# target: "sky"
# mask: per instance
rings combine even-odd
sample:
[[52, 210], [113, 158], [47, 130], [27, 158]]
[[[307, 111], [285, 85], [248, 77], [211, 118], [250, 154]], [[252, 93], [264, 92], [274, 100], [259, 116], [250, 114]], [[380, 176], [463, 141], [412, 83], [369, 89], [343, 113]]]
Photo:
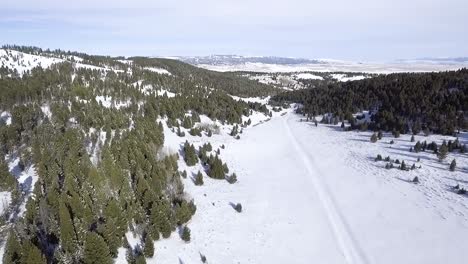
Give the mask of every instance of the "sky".
[[313, 58], [328, 58], [365, 61], [388, 61], [396, 59], [409, 59], [427, 57], [468, 57], [468, 0], [228, 0], [84, 0], [74, 1], [52, 0], [0, 0], [0, 44], [30, 45], [45, 48], [71, 50], [103, 55], [122, 56], [144, 55], [149, 56], [198, 56], [216, 54], [227, 54]]

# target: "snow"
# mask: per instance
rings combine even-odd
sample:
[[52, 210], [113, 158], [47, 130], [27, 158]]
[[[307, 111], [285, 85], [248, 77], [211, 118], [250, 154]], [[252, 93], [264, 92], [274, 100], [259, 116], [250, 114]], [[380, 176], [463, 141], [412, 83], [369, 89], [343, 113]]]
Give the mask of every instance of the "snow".
[[[175, 232], [170, 238], [155, 241], [157, 257], [147, 263], [196, 263], [200, 261], [200, 253], [206, 256], [209, 263], [442, 263], [464, 263], [468, 256], [465, 246], [468, 241], [468, 214], [467, 197], [452, 192], [449, 187], [459, 183], [467, 188], [468, 182], [468, 158], [466, 154], [450, 153], [445, 163], [439, 163], [433, 153], [412, 153], [407, 150], [413, 145], [406, 134], [395, 140], [388, 135], [376, 143], [370, 143], [370, 132], [344, 132], [337, 126], [300, 122], [300, 117], [290, 112], [276, 113], [270, 121], [244, 129], [239, 141], [223, 133], [210, 137], [179, 137], [165, 128], [165, 143], [176, 149], [187, 139], [197, 146], [210, 141], [215, 150], [223, 143], [226, 147], [221, 153], [221, 158], [238, 177], [238, 183], [231, 185], [224, 181], [213, 180], [204, 175], [205, 185], [196, 187], [189, 177], [200, 169], [201, 165], [189, 168], [180, 159], [179, 168], [188, 171], [189, 178], [184, 180], [185, 189], [197, 204], [197, 212], [188, 224], [191, 230], [191, 243], [184, 243]], [[413, 162], [423, 167], [413, 171], [385, 170], [385, 162], [373, 162], [377, 154], [405, 160], [411, 166]], [[432, 136], [428, 137], [418, 136], [416, 140], [440, 141], [451, 137]], [[454, 172], [448, 172], [448, 161], [457, 158], [458, 169]], [[244, 211], [238, 214], [230, 205], [241, 202]], [[422, 183], [415, 185], [407, 181], [417, 175]], [[466, 144], [468, 136], [464, 133], [459, 139]], [[416, 162], [417, 156], [421, 156], [421, 163]], [[392, 146], [388, 142], [392, 139], [396, 142]]]
[[361, 72], [372, 73], [380, 73], [385, 74], [403, 72], [427, 72], [438, 71], [457, 70], [467, 66], [467, 63], [436, 63], [426, 63], [422, 61], [414, 62], [356, 62], [333, 60], [320, 60], [316, 63], [292, 64], [294, 65], [282, 64], [252, 63], [245, 63], [229, 65], [222, 64], [218, 65], [204, 64], [199, 64], [196, 66], [210, 70], [223, 72], [232, 71], [267, 72], [305, 72], [309, 71], [322, 72], [353, 72], [357, 73]]
[[157, 95], [160, 96], [164, 96], [166, 94], [168, 98], [176, 97], [175, 96], [176, 94], [165, 89], [159, 89], [161, 90], [157, 90]]
[[7, 125], [11, 125], [12, 119], [11, 113], [4, 111], [0, 114], [0, 120], [2, 120]]
[[0, 192], [0, 216], [3, 215], [3, 214], [8, 207], [11, 201], [11, 193], [9, 192], [7, 192], [3, 191], [5, 192]]
[[309, 73], [299, 73], [301, 74], [297, 74], [294, 76], [298, 79], [307, 79], [305, 80], [309, 79], [318, 80], [323, 80], [323, 77], [319, 76]]
[[41, 106], [41, 109], [44, 115], [49, 119], [51, 119], [52, 115], [52, 113], [50, 109], [50, 106], [47, 104], [45, 104]]
[[333, 78], [341, 82], [343, 82], [359, 80], [365, 79], [366, 77], [361, 75], [353, 76], [348, 76], [345, 74], [331, 74], [332, 78]]
[[114, 260], [114, 264], [126, 264], [128, 263], [126, 259], [127, 255], [127, 249], [123, 247], [121, 247], [117, 249], [118, 253], [116, 259]]
[[128, 107], [130, 104], [131, 103], [130, 100], [124, 101], [116, 101], [110, 96], [96, 96], [95, 101], [101, 104], [102, 104], [103, 107], [108, 108], [114, 108], [119, 109], [124, 107]]
[[63, 60], [57, 58], [47, 57], [29, 54], [12, 50], [0, 49], [0, 67], [4, 66], [11, 69], [16, 69], [20, 75], [24, 74], [25, 72], [37, 67], [49, 68], [53, 64], [63, 62]]
[[165, 69], [152, 67], [144, 67], [145, 70], [150, 70], [148, 71], [154, 72], [160, 74], [173, 75], [170, 72]]
[[245, 98], [232, 95], [230, 95], [234, 100], [247, 102], [256, 103], [267, 104], [270, 99], [270, 96], [264, 97], [253, 97]]
[[48, 55], [35, 55], [7, 49], [0, 49], [0, 67], [4, 66], [10, 69], [16, 69], [20, 76], [36, 67], [48, 68], [55, 64], [59, 63], [68, 62], [72, 63], [77, 68], [82, 68], [94, 70], [99, 70], [119, 72], [123, 72], [123, 70], [113, 69], [109, 67], [101, 67], [87, 64], [83, 64], [83, 59], [76, 56], [69, 56], [65, 59], [57, 58], [52, 56], [52, 54]]

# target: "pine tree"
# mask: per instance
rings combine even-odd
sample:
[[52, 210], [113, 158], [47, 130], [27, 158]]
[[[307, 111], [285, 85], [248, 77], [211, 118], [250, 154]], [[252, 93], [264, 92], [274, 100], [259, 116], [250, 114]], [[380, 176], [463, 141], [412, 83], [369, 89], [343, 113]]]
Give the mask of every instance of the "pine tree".
[[73, 225], [68, 208], [67, 207], [61, 198], [60, 203], [59, 211], [60, 227], [60, 239], [62, 247], [65, 252], [74, 252], [76, 249], [76, 236]]
[[448, 153], [448, 149], [446, 144], [442, 144], [442, 145], [439, 150], [437, 154], [437, 156], [439, 159], [439, 161], [442, 161], [447, 157]]
[[14, 176], [9, 172], [8, 166], [5, 161], [3, 155], [0, 155], [0, 190], [4, 190], [9, 191], [13, 190], [16, 186], [16, 180]]
[[199, 170], [195, 177], [194, 181], [195, 185], [200, 186], [204, 184], [203, 177], [202, 173]]
[[383, 137], [383, 134], [381, 130], [379, 130], [377, 136], [380, 141]]
[[414, 151], [417, 153], [421, 151], [421, 144], [419, 141], [415, 144], [414, 149]]
[[456, 161], [457, 160], [453, 159], [450, 165], [450, 171], [455, 171], [456, 165]]
[[210, 169], [208, 174], [211, 178], [218, 179], [224, 179], [225, 177], [225, 169], [223, 164], [221, 160], [216, 156], [210, 165]]
[[370, 141], [373, 143], [377, 142], [378, 139], [376, 134], [374, 132], [371, 137]]
[[5, 248], [5, 252], [3, 258], [3, 263], [20, 263], [20, 262], [22, 251], [21, 245], [19, 243], [19, 239], [15, 231], [10, 231], [6, 243]]
[[415, 138], [413, 134], [411, 137], [411, 140], [409, 141], [414, 142], [415, 140]]
[[153, 257], [154, 253], [154, 243], [150, 234], [146, 234], [144, 244], [144, 255], [149, 258]]
[[187, 165], [190, 166], [195, 166], [198, 161], [198, 157], [197, 157], [195, 149], [193, 145], [188, 143], [188, 141], [186, 141], [186, 142], [184, 145], [184, 152], [185, 154], [184, 159]]
[[234, 173], [230, 175], [231, 176], [226, 177], [226, 180], [231, 184], [233, 184], [237, 182], [237, 175]]
[[191, 238], [191, 233], [190, 229], [186, 226], [184, 226], [182, 231], [181, 236], [182, 240], [186, 241], [184, 242], [189, 242]]
[[28, 241], [23, 247], [23, 254], [21, 258], [21, 263], [28, 264], [45, 264], [47, 263], [45, 258], [42, 254], [39, 248], [38, 248], [34, 245]]
[[88, 264], [112, 264], [113, 262], [112, 258], [110, 255], [109, 249], [103, 238], [97, 234], [93, 232], [88, 232], [85, 239], [84, 250], [83, 263]]

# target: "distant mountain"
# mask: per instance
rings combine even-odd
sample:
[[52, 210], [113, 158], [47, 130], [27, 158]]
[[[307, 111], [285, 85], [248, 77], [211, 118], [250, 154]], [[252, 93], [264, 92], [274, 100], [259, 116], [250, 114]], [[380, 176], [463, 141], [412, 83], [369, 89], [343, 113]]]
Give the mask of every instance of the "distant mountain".
[[378, 73], [417, 72], [434, 72], [451, 70], [455, 70], [468, 67], [468, 57], [450, 58], [426, 58], [406, 60], [405, 59], [385, 62], [361, 62], [327, 59], [317, 59], [289, 58], [269, 56], [265, 57], [229, 55], [210, 55], [212, 56], [190, 57], [171, 57], [202, 68], [222, 72], [234, 71], [257, 72], [305, 72], [309, 71], [320, 72], [355, 72]]
[[289, 65], [312, 64], [321, 63], [321, 61], [301, 58], [292, 58], [269, 56], [264, 57], [260, 56], [249, 56], [227, 55], [209, 55], [211, 56], [191, 57], [176, 57], [180, 60], [187, 63], [195, 65], [208, 65], [219, 66], [224, 65], [224, 66], [251, 63], [276, 64], [279, 65]]

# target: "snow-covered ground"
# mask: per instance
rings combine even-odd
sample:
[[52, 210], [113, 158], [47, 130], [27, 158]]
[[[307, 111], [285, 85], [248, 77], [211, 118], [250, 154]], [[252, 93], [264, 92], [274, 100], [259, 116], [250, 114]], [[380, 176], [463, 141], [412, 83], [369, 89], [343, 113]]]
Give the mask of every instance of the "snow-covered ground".
[[268, 72], [304, 72], [308, 71], [325, 72], [355, 72], [378, 73], [386, 74], [387, 73], [410, 72], [426, 72], [439, 71], [456, 70], [468, 66], [468, 63], [425, 63], [424, 61], [412, 62], [390, 62], [386, 63], [374, 62], [356, 62], [329, 60], [321, 60], [317, 63], [303, 64], [294, 64], [290, 65], [286, 64], [249, 63], [226, 65], [197, 64], [197, 66], [210, 70], [223, 72], [232, 71]]
[[[369, 132], [344, 132], [337, 126], [306, 123], [293, 113], [276, 113], [270, 121], [245, 129], [239, 141], [225, 135], [215, 135], [211, 138], [191, 138], [195, 144], [201, 144], [208, 139], [216, 150], [223, 143], [227, 149], [221, 151], [221, 157], [238, 176], [238, 183], [231, 185], [224, 181], [216, 181], [204, 176], [205, 185], [196, 187], [189, 178], [202, 167], [187, 168], [183, 162], [179, 162], [181, 169], [187, 169], [189, 177], [184, 182], [186, 191], [193, 197], [197, 206], [197, 212], [188, 224], [191, 230], [191, 243], [185, 243], [176, 235], [156, 242], [156, 258], [147, 261], [151, 263], [200, 263], [200, 254], [205, 255], [208, 263], [429, 263], [465, 263], [468, 258], [468, 197], [454, 193], [450, 187], [459, 184], [468, 188], [468, 154], [451, 154], [443, 164], [439, 163], [433, 153], [409, 153], [409, 135], [394, 139], [387, 135], [380, 141], [371, 144]], [[385, 170], [385, 162], [374, 162], [376, 154], [402, 160], [411, 165], [415, 163], [423, 168], [411, 171]], [[177, 149], [186, 138], [178, 138], [173, 132], [165, 131], [167, 143]], [[457, 171], [449, 172], [447, 161], [457, 158]], [[417, 136], [415, 140], [440, 141], [440, 137], [429, 137]], [[243, 208], [242, 213], [237, 213], [231, 205], [240, 202]], [[417, 175], [421, 182], [417, 184], [407, 182]], [[463, 135], [462, 142], [467, 143], [467, 136]], [[395, 144], [388, 144], [392, 138]], [[422, 162], [416, 162], [418, 156]]]
[[146, 67], [143, 69], [160, 74], [173, 75], [170, 72], [165, 69], [152, 67]]

